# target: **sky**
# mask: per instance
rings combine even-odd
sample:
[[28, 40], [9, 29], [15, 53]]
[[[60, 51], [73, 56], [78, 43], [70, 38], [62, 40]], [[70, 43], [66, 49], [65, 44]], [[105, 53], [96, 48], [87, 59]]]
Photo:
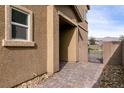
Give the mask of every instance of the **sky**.
[[92, 37], [90, 36], [99, 38], [102, 37], [120, 37], [120, 35], [124, 35], [124, 5], [93, 5], [89, 6], [92, 8], [88, 11], [87, 17], [88, 15], [88, 25], [89, 33], [88, 33], [89, 35], [87, 36]]

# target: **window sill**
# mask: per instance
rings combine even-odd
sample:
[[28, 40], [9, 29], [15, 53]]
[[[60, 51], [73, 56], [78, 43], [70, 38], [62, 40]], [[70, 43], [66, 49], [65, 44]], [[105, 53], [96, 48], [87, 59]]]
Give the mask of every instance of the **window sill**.
[[35, 45], [35, 43], [31, 41], [19, 40], [2, 40], [2, 46], [6, 46], [15, 47], [34, 47]]

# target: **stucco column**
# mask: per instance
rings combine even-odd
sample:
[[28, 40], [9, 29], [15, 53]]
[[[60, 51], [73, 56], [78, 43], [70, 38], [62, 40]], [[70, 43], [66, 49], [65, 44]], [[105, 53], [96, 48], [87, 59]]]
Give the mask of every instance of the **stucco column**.
[[87, 63], [88, 61], [88, 32], [81, 28], [81, 27], [77, 27], [79, 28], [78, 31], [79, 31], [78, 35], [79, 41], [78, 42], [79, 56], [79, 61], [82, 63]]
[[[78, 60], [79, 55], [78, 54], [78, 30], [76, 26], [75, 28], [71, 29], [73, 31], [69, 31], [69, 34], [73, 33], [71, 37], [71, 39], [68, 46], [68, 62], [73, 62], [71, 63], [79, 61]], [[69, 35], [68, 36], [69, 38]]]
[[50, 75], [59, 70], [59, 22], [57, 12], [55, 10], [54, 6], [47, 6], [47, 73]]

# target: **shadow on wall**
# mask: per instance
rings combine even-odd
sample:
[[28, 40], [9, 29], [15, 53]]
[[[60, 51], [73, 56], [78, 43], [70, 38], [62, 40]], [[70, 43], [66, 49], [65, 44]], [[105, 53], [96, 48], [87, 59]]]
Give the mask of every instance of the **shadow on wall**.
[[[107, 64], [118, 65], [119, 64], [119, 65], [122, 65], [122, 43], [121, 42], [117, 43], [117, 42], [114, 42], [112, 46], [112, 48], [114, 45], [115, 44], [115, 46], [118, 46], [116, 48], [113, 48], [113, 51], [111, 52], [112, 53], [112, 56], [109, 59]], [[115, 51], [114, 51], [115, 50]]]
[[60, 49], [59, 54], [60, 52], [59, 56], [60, 54], [60, 70], [64, 69], [63, 68], [67, 63], [69, 59], [69, 49], [71, 45], [71, 41], [74, 34], [74, 28], [69, 27], [69, 28], [64, 29], [60, 29], [60, 45], [59, 49], [60, 47], [59, 51]]
[[103, 60], [104, 64], [110, 64], [114, 65], [118, 64], [122, 64], [122, 42], [116, 42], [112, 41], [114, 42], [104, 42], [103, 47]]
[[73, 36], [74, 38], [75, 27], [71, 25], [67, 22], [65, 21], [66, 20], [60, 17], [60, 18], [59, 22], [60, 20], [59, 27], [59, 42], [60, 40], [59, 45], [59, 49], [60, 61], [62, 62], [63, 60], [64, 63], [69, 61], [69, 56], [70, 50], [72, 47], [73, 41], [74, 43]]

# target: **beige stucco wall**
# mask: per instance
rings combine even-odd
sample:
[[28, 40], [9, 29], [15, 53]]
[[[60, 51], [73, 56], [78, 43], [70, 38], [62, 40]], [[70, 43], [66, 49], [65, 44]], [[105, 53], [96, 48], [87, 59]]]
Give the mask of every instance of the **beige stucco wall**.
[[88, 32], [83, 30], [82, 28], [79, 28], [79, 34], [78, 32], [79, 37], [78, 35], [79, 41], [77, 42], [79, 42], [78, 46], [80, 47], [78, 48], [79, 50], [79, 61], [83, 63], [87, 63], [88, 61]]
[[[79, 22], [81, 28], [82, 27], [86, 32], [88, 29], [87, 27], [88, 23], [86, 21], [80, 22], [80, 24], [78, 18], [79, 19], [75, 13], [73, 8], [71, 7], [73, 6], [68, 6], [62, 5], [64, 6], [48, 6], [47, 11], [49, 12], [47, 13], [52, 15], [48, 15], [47, 16], [48, 21], [47, 19], [48, 24], [47, 29], [47, 41], [48, 39], [47, 45], [48, 43], [47, 50], [48, 50], [47, 55], [47, 72], [52, 74], [53, 73], [59, 70], [59, 40], [58, 42], [59, 38], [59, 20], [60, 22], [59, 18], [58, 11], [62, 12], [64, 15], [77, 24], [78, 24]], [[68, 61], [70, 61], [74, 62], [79, 61], [78, 40], [78, 33], [79, 33], [76, 29], [75, 32], [73, 33], [75, 33], [73, 38], [72, 39], [73, 43], [70, 43], [70, 45], [67, 50], [72, 52], [68, 52]], [[84, 58], [87, 57], [85, 58], [87, 59], [83, 59], [87, 62], [88, 57], [86, 55], [87, 53], [87, 49], [86, 51], [87, 45], [87, 43], [82, 43], [84, 44], [82, 49], [85, 49], [85, 53], [86, 53]], [[83, 39], [84, 38], [88, 38], [84, 36], [87, 35], [87, 33], [83, 32], [82, 32], [84, 35]], [[88, 39], [84, 39], [84, 41], [86, 40]]]
[[[13, 86], [23, 82], [32, 78], [36, 76], [47, 72], [52, 74], [53, 73], [58, 71], [59, 69], [59, 18], [58, 11], [60, 11], [63, 13], [73, 21], [77, 23], [77, 25], [79, 20], [73, 11], [73, 9], [69, 6], [34, 6], [28, 5], [30, 6], [23, 6], [26, 8], [32, 11], [33, 13], [33, 38], [35, 43], [36, 43], [35, 47], [3, 47], [2, 45], [2, 41], [5, 37], [5, 11], [4, 6], [0, 6], [0, 14], [1, 12], [0, 19], [0, 44], [1, 42], [0, 51], [0, 87], [13, 87]], [[69, 48], [69, 55], [68, 53], [69, 58], [68, 61], [78, 61], [79, 59], [79, 53], [78, 48], [79, 50], [78, 42], [79, 44], [78, 40], [79, 32], [77, 28], [75, 28], [75, 31], [70, 31], [73, 32], [74, 32]], [[87, 61], [87, 43], [87, 32], [86, 34], [87, 28], [87, 24], [84, 20], [83, 22], [85, 25], [80, 24], [82, 25], [80, 26], [86, 30], [81, 32], [84, 39], [83, 46], [82, 44], [82, 48], [84, 50], [82, 58], [86, 58], [82, 60]]]
[[[47, 70], [48, 74], [53, 74], [53, 73], [58, 71], [59, 69], [59, 55], [60, 57], [59, 52], [59, 45], [60, 47], [59, 42], [59, 33], [60, 35], [59, 28], [59, 16], [58, 11], [60, 11], [61, 12], [72, 20], [76, 22], [77, 20], [75, 15], [73, 11], [70, 6], [48, 6], [47, 9], [47, 14], [48, 12], [47, 19], [47, 42], [48, 40], [47, 45], [48, 45], [47, 48], [48, 52], [47, 50], [47, 60], [48, 58], [47, 63]], [[74, 56], [73, 58], [75, 58]]]
[[58, 71], [59, 69], [59, 18], [56, 8], [53, 6], [48, 6], [47, 9], [47, 72], [49, 75], [53, 74], [53, 73]]
[[104, 42], [103, 45], [103, 63], [104, 63], [107, 64], [105, 63], [112, 64], [121, 64], [122, 62], [122, 46], [121, 42]]
[[60, 11], [70, 18], [72, 20], [75, 22], [78, 22], [78, 19], [75, 13], [74, 12], [72, 7], [71, 6], [63, 5], [58, 5], [60, 6], [55, 6], [56, 10]]
[[47, 40], [46, 33], [47, 35], [46, 28], [46, 21], [47, 23], [46, 16], [47, 16], [46, 9], [47, 9], [46, 6], [23, 6], [25, 7], [33, 12], [33, 20], [34, 42], [36, 43], [35, 47], [29, 48], [31, 47], [3, 47], [2, 44], [2, 39], [6, 38], [5, 37], [5, 11], [4, 6], [0, 6], [0, 87], [11, 87], [15, 85], [30, 79], [34, 77], [36, 75], [42, 74], [46, 72], [47, 50]]
[[60, 60], [65, 61], [71, 62], [75, 62], [79, 60], [78, 59], [77, 56], [78, 58], [77, 51], [78, 53], [77, 49], [78, 33], [77, 35], [78, 32], [76, 28], [72, 27], [69, 28], [63, 31], [61, 31], [61, 35], [59, 36], [61, 36], [60, 43]]
[[[81, 23], [78, 19], [77, 16], [71, 6], [56, 6], [57, 10], [60, 11], [70, 18], [72, 20], [81, 26], [79, 27], [80, 29], [81, 30], [77, 31], [77, 39], [76, 43], [72, 43], [75, 44], [76, 44], [78, 45], [74, 47], [77, 47], [76, 52], [78, 53], [74, 53], [77, 55], [75, 56], [71, 54], [69, 55], [75, 57], [77, 56], [76, 62], [77, 60], [78, 62], [80, 58], [83, 62], [88, 62], [88, 41], [87, 43], [88, 39], [88, 22], [85, 20], [84, 19]], [[83, 17], [84, 10], [88, 11], [87, 6], [83, 5], [79, 5], [81, 6], [77, 6], [79, 10], [79, 11]], [[83, 39], [83, 41], [78, 42], [79, 34], [80, 32]], [[79, 47], [81, 46], [80, 50], [84, 52], [83, 53], [79, 53]], [[78, 44], [79, 42], [80, 44], [81, 45]], [[75, 39], [76, 41], [76, 36]]]
[[89, 9], [87, 8], [91, 6], [86, 5], [77, 5], [77, 9], [78, 8], [80, 13], [83, 14], [85, 10], [87, 13]]
[[[62, 12], [63, 13], [73, 21], [80, 25], [80, 32], [78, 31], [76, 29], [73, 35], [72, 42], [74, 43], [70, 43], [70, 46], [68, 46], [68, 55], [65, 55], [64, 54], [65, 52], [63, 50], [64, 50], [66, 51], [66, 48], [62, 49], [62, 51], [64, 52], [61, 52], [63, 53], [61, 54], [65, 56], [62, 56], [62, 58], [62, 59], [67, 60], [68, 58], [68, 60], [73, 62], [75, 61], [79, 61], [79, 59], [81, 59], [80, 62], [82, 59], [82, 62], [88, 62], [88, 41], [87, 43], [88, 37], [88, 22], [84, 20], [81, 22], [78, 20], [78, 18], [73, 9], [72, 6], [55, 6], [57, 10]], [[82, 14], [83, 12], [86, 8], [86, 12], [88, 10], [87, 7], [88, 6], [83, 5], [82, 6], [78, 6], [79, 8], [79, 12], [80, 10]], [[80, 46], [77, 45], [79, 45], [78, 43], [79, 33], [81, 33], [81, 35], [83, 39], [83, 42], [82, 40]], [[84, 52], [83, 53], [79, 53], [79, 47], [81, 46], [80, 50]], [[69, 35], [68, 33], [68, 37], [66, 32], [66, 37], [70, 38], [69, 37]], [[62, 41], [65, 41], [65, 39], [68, 39], [66, 38]], [[69, 33], [71, 32], [67, 32]], [[64, 42], [66, 43], [68, 42]], [[66, 47], [65, 45], [64, 47]], [[83, 17], [83, 14], [82, 15]], [[70, 35], [71, 37], [71, 34]]]
[[88, 32], [88, 22], [86, 20], [82, 22], [79, 22], [79, 24], [84, 30]]
[[[88, 7], [85, 5], [77, 5], [78, 8], [80, 13], [82, 16], [83, 18], [83, 13], [85, 12], [87, 16], [88, 11]], [[88, 32], [88, 22], [86, 18], [86, 21], [84, 17], [82, 22], [79, 22], [80, 26], [86, 31]]]

